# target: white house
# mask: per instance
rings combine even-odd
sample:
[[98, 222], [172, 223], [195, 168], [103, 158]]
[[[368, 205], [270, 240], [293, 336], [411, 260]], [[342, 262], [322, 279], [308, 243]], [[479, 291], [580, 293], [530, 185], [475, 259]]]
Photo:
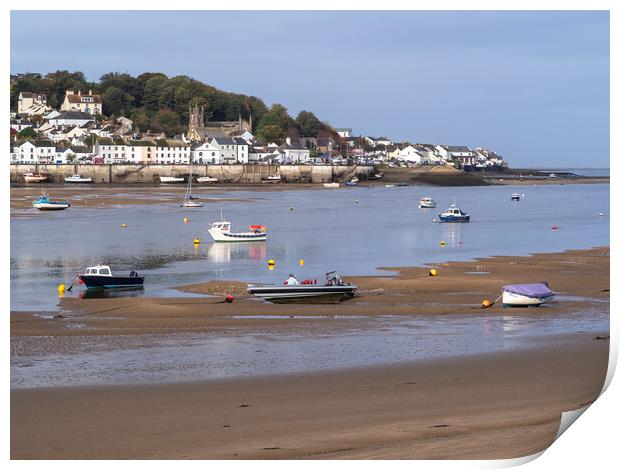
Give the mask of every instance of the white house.
[[241, 164], [245, 164], [249, 163], [249, 143], [244, 139], [240, 137], [234, 137], [233, 140], [237, 146], [237, 163]]
[[199, 164], [212, 164], [219, 165], [221, 160], [221, 156], [220, 149], [216, 146], [209, 142], [205, 142], [198, 145], [194, 145], [191, 151], [192, 162]]
[[409, 145], [402, 149], [401, 149], [397, 158], [402, 161], [405, 161], [411, 163], [417, 164], [428, 163], [427, 159], [422, 155], [413, 146]]
[[310, 159], [310, 153], [309, 149], [303, 147], [298, 143], [292, 143], [290, 137], [287, 137], [285, 143], [280, 146], [280, 150], [284, 153], [283, 163], [290, 164], [301, 164], [308, 163]]
[[217, 137], [212, 139], [211, 144], [219, 149], [220, 155], [220, 164], [233, 164], [237, 163], [237, 145], [235, 141], [231, 138], [227, 137]]
[[56, 149], [54, 143], [48, 140], [41, 140], [39, 141], [26, 141], [14, 149], [14, 153], [17, 155], [17, 160], [22, 163], [33, 164], [50, 164], [54, 162]]
[[59, 115], [49, 119], [48, 121], [51, 125], [55, 127], [66, 126], [81, 126], [89, 122], [89, 121], [93, 121], [93, 117], [89, 114], [84, 112], [76, 111], [61, 111]]
[[157, 143], [155, 155], [156, 163], [163, 164], [189, 164], [191, 155], [191, 146], [181, 140], [163, 139], [155, 142]]
[[19, 132], [26, 128], [30, 127], [34, 128], [34, 126], [33, 122], [27, 119], [14, 119], [16, 120], [11, 120], [11, 128]]
[[352, 133], [352, 128], [336, 128], [335, 130], [341, 138], [347, 138], [351, 137]]

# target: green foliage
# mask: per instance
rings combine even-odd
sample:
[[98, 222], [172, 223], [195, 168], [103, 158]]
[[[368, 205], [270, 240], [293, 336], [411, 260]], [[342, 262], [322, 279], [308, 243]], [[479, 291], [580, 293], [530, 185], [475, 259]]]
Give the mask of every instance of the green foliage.
[[27, 127], [23, 129], [18, 133], [18, 137], [23, 140], [32, 140], [36, 138], [37, 134], [37, 132], [31, 127]]
[[320, 131], [330, 129], [311, 112], [302, 111], [295, 121], [283, 105], [275, 104], [269, 109], [259, 97], [225, 92], [184, 75], [169, 77], [162, 73], [147, 72], [134, 77], [126, 73], [110, 72], [101, 76], [98, 83], [89, 83], [82, 72], [59, 71], [43, 75], [35, 73], [12, 75], [10, 85], [11, 110], [16, 111], [19, 92], [24, 91], [46, 94], [50, 107], [59, 108], [63, 101], [67, 89], [87, 93], [89, 89], [102, 95], [104, 116], [129, 116], [140, 130], [162, 130], [169, 134], [181, 132], [187, 127], [190, 105], [197, 103], [205, 107], [205, 121], [235, 121], [240, 117], [247, 120], [252, 117], [253, 131], [271, 141], [283, 141], [286, 136], [314, 136]]
[[312, 112], [305, 111], [301, 111], [296, 118], [296, 122], [299, 128], [299, 132], [306, 137], [316, 137], [320, 131], [326, 130], [326, 125], [319, 120]]
[[262, 124], [259, 128], [256, 133], [257, 138], [261, 141], [265, 143], [271, 143], [273, 142], [279, 145], [285, 140], [286, 134], [282, 128], [277, 125], [273, 124]]

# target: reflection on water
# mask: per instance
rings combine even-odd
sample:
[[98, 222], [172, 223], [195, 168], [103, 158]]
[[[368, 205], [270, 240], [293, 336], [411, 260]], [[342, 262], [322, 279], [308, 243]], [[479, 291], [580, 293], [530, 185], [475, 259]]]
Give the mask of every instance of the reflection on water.
[[[592, 185], [532, 186], [527, 188], [527, 196], [518, 204], [511, 203], [510, 196], [516, 189], [509, 186], [449, 188], [426, 187], [372, 188], [346, 188], [330, 191], [303, 190], [261, 193], [261, 197], [248, 203], [222, 201], [193, 214], [189, 223], [183, 222], [188, 213], [176, 205], [149, 204], [101, 209], [76, 208], [56, 214], [38, 214], [34, 217], [11, 219], [11, 309], [16, 310], [53, 310], [57, 308], [56, 285], [69, 282], [86, 267], [98, 263], [109, 264], [114, 271], [136, 270], [145, 276], [145, 296], [170, 295], [174, 286], [214, 280], [236, 280], [245, 282], [272, 283], [291, 272], [303, 277], [312, 277], [335, 269], [345, 275], [374, 275], [377, 266], [409, 266], [497, 255], [521, 255], [609, 245], [609, 216], [599, 217], [598, 213], [609, 214], [609, 184]], [[257, 223], [269, 226], [269, 239], [263, 243], [235, 244], [213, 244], [206, 230], [207, 224], [220, 218], [220, 206], [236, 227]], [[454, 196], [472, 216], [472, 222], [464, 224], [432, 223], [439, 211], [451, 204]], [[437, 210], [425, 211], [416, 208], [421, 196], [432, 197], [438, 204]], [[251, 191], [236, 190], [235, 197], [255, 197]], [[264, 259], [275, 259], [276, 265], [271, 271]], [[560, 226], [561, 230], [550, 230], [552, 224]], [[192, 242], [197, 238], [203, 241], [197, 246]], [[299, 266], [299, 259], [305, 260], [304, 266]]]
[[267, 247], [266, 242], [238, 242], [234, 243], [213, 243], [209, 245], [207, 253], [208, 260], [218, 263], [224, 263], [229, 262], [234, 259], [241, 259], [264, 260], [267, 255]]

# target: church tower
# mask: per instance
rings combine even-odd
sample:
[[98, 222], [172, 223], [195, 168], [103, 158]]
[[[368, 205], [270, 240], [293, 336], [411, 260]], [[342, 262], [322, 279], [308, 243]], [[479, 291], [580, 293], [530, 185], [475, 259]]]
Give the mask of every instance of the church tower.
[[205, 137], [204, 122], [204, 106], [198, 106], [197, 102], [189, 106], [189, 122], [187, 134], [188, 139], [195, 141], [203, 141]]

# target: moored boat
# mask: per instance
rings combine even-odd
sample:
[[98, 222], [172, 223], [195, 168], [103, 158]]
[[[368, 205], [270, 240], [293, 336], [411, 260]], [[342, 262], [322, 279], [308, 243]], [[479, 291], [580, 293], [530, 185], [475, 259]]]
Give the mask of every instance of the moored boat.
[[357, 289], [357, 285], [345, 283], [338, 274], [334, 271], [326, 274], [326, 282], [322, 285], [318, 285], [315, 280], [309, 280], [303, 281], [299, 284], [277, 286], [273, 285], [262, 286], [248, 285], [248, 293], [267, 301], [274, 303], [330, 303], [339, 302], [345, 299], [353, 297]]
[[336, 188], [340, 187], [340, 183], [336, 182], [330, 182], [326, 183], [323, 183], [323, 186], [327, 188]]
[[278, 173], [274, 173], [276, 174], [271, 174], [266, 177], [263, 181], [263, 182], [272, 183], [278, 183], [282, 181], [281, 175]]
[[92, 182], [92, 178], [88, 177], [83, 177], [79, 174], [75, 174], [69, 177], [65, 177], [64, 180], [65, 183], [90, 183]]
[[32, 206], [40, 210], [63, 210], [70, 207], [70, 203], [66, 200], [59, 200], [51, 199], [47, 193], [43, 190], [40, 196], [32, 202]]
[[48, 174], [43, 172], [39, 173], [35, 173], [31, 171], [25, 174], [24, 175], [24, 179], [26, 183], [38, 183], [46, 181], [48, 177]]
[[197, 180], [198, 183], [215, 183], [219, 180], [217, 178], [208, 176], [201, 176], [203, 177], [198, 177]]
[[183, 177], [167, 176], [160, 176], [159, 179], [160, 179], [160, 183], [165, 184], [173, 184], [184, 183], [185, 179]]
[[193, 167], [190, 166], [190, 174], [188, 180], [188, 184], [184, 198], [181, 206], [187, 208], [198, 208], [203, 207], [202, 202], [198, 201], [198, 197], [192, 196]]
[[261, 242], [266, 241], [267, 235], [267, 228], [262, 225], [250, 225], [247, 232], [231, 232], [231, 224], [229, 221], [221, 220], [210, 225], [207, 230], [215, 242]]
[[137, 272], [132, 271], [127, 275], [113, 275], [109, 266], [105, 265], [98, 265], [86, 268], [85, 273], [78, 276], [79, 280], [84, 283], [87, 289], [111, 289], [134, 288], [143, 288], [144, 276], [139, 276]]
[[379, 173], [375, 173], [372, 175], [368, 176], [368, 180], [377, 180], [382, 178], [383, 177], [383, 173], [381, 172], [377, 172]]
[[436, 203], [432, 198], [428, 197], [424, 197], [420, 199], [419, 204], [419, 208], [434, 208], [436, 207]]
[[469, 222], [470, 218], [470, 215], [461, 211], [455, 204], [452, 204], [450, 208], [438, 215], [440, 222]]
[[520, 199], [520, 194], [518, 193], [512, 193], [511, 198], [511, 200], [515, 201], [519, 201]]
[[555, 294], [545, 281], [540, 283], [526, 284], [519, 284], [507, 285], [502, 287], [502, 306], [507, 307], [522, 307], [539, 306], [553, 299]]

